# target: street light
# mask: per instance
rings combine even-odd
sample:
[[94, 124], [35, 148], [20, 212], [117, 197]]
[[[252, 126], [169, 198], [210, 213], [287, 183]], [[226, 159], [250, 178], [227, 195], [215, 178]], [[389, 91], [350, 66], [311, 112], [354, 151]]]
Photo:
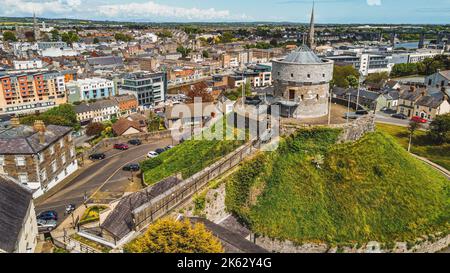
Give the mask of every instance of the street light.
[[348, 96], [348, 102], [347, 117], [347, 125], [349, 122], [350, 108], [350, 102], [351, 96], [351, 92], [349, 92], [348, 94], [349, 98]]
[[360, 72], [362, 71], [358, 71], [359, 73], [358, 85], [357, 96], [356, 107], [356, 111], [358, 111], [359, 107], [359, 103], [360, 91], [362, 80], [364, 77], [364, 75]]

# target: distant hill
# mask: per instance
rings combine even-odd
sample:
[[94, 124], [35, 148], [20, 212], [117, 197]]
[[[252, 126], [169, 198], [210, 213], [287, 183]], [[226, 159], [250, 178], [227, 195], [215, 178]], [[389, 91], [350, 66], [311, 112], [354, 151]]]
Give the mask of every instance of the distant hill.
[[335, 144], [340, 131], [329, 129], [302, 130], [284, 141], [278, 151], [271, 153], [262, 153], [256, 158], [244, 164], [227, 182], [226, 206], [255, 232], [272, 238], [287, 239], [297, 243], [314, 242], [325, 242], [332, 245], [342, 245], [368, 242], [373, 240], [386, 243], [392, 243], [396, 241], [413, 241], [418, 237], [440, 231], [449, 232], [450, 208], [450, 182], [436, 171], [412, 157], [389, 136], [383, 133], [370, 133], [357, 142], [339, 145]]

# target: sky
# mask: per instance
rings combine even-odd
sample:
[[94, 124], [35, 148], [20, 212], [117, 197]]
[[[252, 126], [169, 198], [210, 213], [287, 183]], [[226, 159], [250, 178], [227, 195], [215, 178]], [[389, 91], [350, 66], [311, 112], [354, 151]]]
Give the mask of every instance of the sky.
[[[0, 16], [29, 17], [36, 11], [36, 16], [50, 18], [63, 18], [105, 20], [158, 22], [250, 22], [255, 21], [296, 22], [305, 23], [309, 21], [312, 4], [312, 0], [0, 0]], [[450, 0], [315, 0], [315, 17], [317, 23], [360, 23], [373, 24], [377, 23], [394, 24], [402, 23], [433, 24], [450, 24]]]

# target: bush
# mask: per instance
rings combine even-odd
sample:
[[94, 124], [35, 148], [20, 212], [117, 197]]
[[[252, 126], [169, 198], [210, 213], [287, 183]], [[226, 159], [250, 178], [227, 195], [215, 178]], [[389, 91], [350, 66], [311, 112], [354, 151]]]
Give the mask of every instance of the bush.
[[141, 170], [144, 172], [151, 170], [157, 167], [163, 163], [163, 161], [158, 157], [150, 159], [149, 159], [142, 162], [141, 165]]
[[89, 136], [99, 136], [102, 132], [104, 129], [104, 125], [102, 123], [94, 122], [92, 123], [91, 123], [87, 126], [86, 133]]

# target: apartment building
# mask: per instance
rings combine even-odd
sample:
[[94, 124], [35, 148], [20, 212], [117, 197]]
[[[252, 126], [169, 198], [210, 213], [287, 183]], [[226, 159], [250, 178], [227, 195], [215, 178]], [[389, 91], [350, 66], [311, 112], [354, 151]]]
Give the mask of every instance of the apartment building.
[[36, 121], [33, 126], [21, 125], [18, 118], [12, 118], [10, 128], [0, 130], [0, 174], [6, 175], [12, 177], [32, 191], [34, 199], [40, 196], [52, 188], [79, 168], [76, 158], [75, 148], [71, 133], [73, 128], [68, 127], [53, 125], [46, 126], [42, 121]]
[[[76, 71], [67, 71], [63, 72], [49, 71], [51, 72], [25, 73], [10, 75], [0, 75], [0, 114], [16, 114], [31, 113], [37, 111], [44, 111], [57, 105], [67, 103], [66, 86], [66, 78], [76, 78]], [[66, 74], [72, 74], [69, 76]]]
[[165, 101], [165, 97], [167, 88], [167, 78], [165, 73], [145, 73], [140, 72], [136, 73], [132, 73], [125, 76], [124, 81], [121, 87], [120, 94], [127, 94], [134, 95], [138, 100], [138, 105], [144, 108], [148, 108], [154, 106], [160, 102]]
[[16, 70], [26, 70], [39, 69], [43, 68], [43, 64], [42, 60], [38, 59], [33, 59], [35, 60], [14, 60], [13, 62], [15, 71]]
[[116, 95], [114, 82], [111, 80], [100, 78], [88, 78], [67, 83], [68, 96], [68, 100], [70, 103], [82, 101], [87, 101], [95, 99], [102, 99], [111, 97]]

